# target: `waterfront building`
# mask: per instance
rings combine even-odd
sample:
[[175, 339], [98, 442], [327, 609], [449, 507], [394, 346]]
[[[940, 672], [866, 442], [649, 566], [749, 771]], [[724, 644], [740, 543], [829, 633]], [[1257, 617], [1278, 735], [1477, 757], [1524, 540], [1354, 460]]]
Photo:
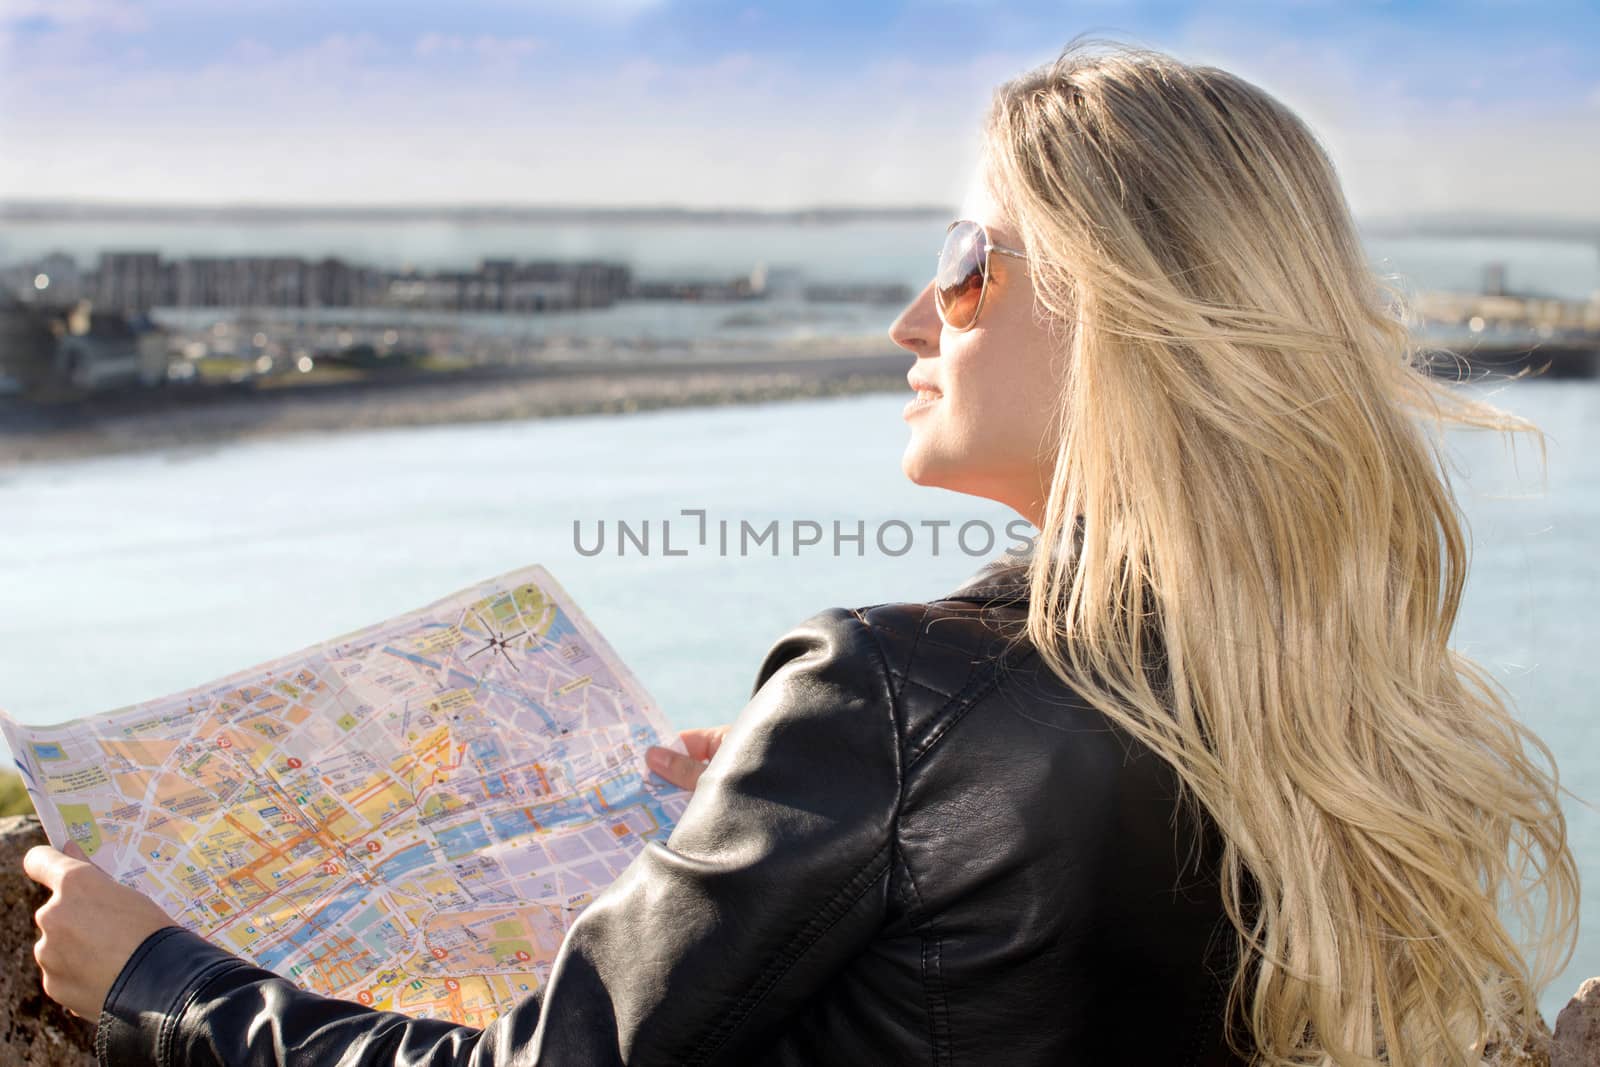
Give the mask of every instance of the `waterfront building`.
[[[49, 264], [100, 308], [136, 314], [155, 308], [297, 308], [390, 307], [446, 311], [531, 312], [603, 308], [629, 296], [633, 277], [625, 264], [597, 261], [537, 261], [521, 263], [505, 259], [484, 260], [475, 271], [391, 272], [357, 266], [329, 256], [315, 262], [288, 256], [188, 256], [169, 263], [153, 252], [117, 251], [102, 253], [97, 270], [80, 275], [68, 256]], [[9, 268], [0, 280], [4, 288], [26, 300], [35, 299], [34, 281], [43, 277], [43, 261]], [[79, 292], [61, 292], [61, 298], [75, 298]]]
[[138, 385], [152, 386], [161, 384], [166, 379], [167, 356], [165, 338], [140, 317], [132, 319], [119, 311], [90, 311], [85, 304], [67, 317], [68, 329], [58, 337], [55, 356], [57, 382], [75, 389], [89, 391]]
[[0, 294], [0, 376], [22, 391], [62, 389], [89, 391], [138, 385], [153, 386], [165, 381], [168, 361], [167, 336], [142, 315], [128, 315], [118, 310], [96, 310], [88, 300], [66, 303], [23, 302], [8, 294]]
[[173, 304], [172, 265], [162, 263], [159, 253], [143, 251], [105, 252], [100, 255], [92, 299], [101, 308], [133, 312]]

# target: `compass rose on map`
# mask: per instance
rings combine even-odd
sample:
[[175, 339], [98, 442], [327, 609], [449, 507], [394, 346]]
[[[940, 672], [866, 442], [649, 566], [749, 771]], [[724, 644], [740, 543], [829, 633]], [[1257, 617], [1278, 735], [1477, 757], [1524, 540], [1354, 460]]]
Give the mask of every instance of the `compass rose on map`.
[[474, 610], [473, 614], [488, 635], [483, 646], [468, 654], [465, 659], [470, 659], [484, 652], [497, 653], [504, 658], [508, 665], [520, 673], [520, 669], [512, 659], [507, 650], [510, 642], [526, 634], [526, 629], [506, 636], [486, 621], [480, 613]]

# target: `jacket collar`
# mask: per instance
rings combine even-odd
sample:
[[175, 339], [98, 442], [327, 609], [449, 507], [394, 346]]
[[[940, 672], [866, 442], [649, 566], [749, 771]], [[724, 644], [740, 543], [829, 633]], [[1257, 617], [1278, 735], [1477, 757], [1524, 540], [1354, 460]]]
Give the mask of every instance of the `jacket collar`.
[[1030, 575], [1028, 566], [1032, 556], [1031, 548], [1023, 554], [1003, 553], [987, 562], [944, 598], [984, 602], [999, 601], [1026, 604], [1028, 600]]
[[[985, 563], [945, 598], [984, 602], [1002, 602], [1026, 605], [1030, 598], [1030, 567], [1034, 559], [1037, 539], [1036, 534], [1021, 551], [1004, 552]], [[1070, 534], [1070, 540], [1076, 545], [1081, 544], [1083, 521], [1079, 516]], [[1058, 544], [1058, 553], [1063, 549]]]

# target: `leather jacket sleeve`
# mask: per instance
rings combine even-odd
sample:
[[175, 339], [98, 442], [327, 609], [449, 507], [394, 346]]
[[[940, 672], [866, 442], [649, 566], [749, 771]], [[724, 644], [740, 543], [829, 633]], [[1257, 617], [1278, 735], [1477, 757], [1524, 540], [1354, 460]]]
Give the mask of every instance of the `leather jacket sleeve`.
[[890, 684], [877, 639], [854, 611], [831, 608], [800, 624], [775, 642], [758, 672], [756, 687], [666, 843], [653, 843], [572, 923], [544, 987], [483, 1029], [383, 1012], [310, 993], [176, 926], [149, 937], [123, 968], [104, 1004], [96, 1037], [102, 1064], [219, 1065], [317, 1064], [498, 1065], [704, 1064], [746, 1062], [755, 1056], [800, 1006], [869, 943], [884, 922], [900, 790], [899, 744]]

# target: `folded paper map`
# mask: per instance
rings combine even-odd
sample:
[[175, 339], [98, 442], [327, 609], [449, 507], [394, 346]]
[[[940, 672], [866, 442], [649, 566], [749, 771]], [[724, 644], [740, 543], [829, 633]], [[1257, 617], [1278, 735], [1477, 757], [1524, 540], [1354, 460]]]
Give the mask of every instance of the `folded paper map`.
[[103, 870], [148, 894], [189, 929], [312, 990], [380, 1008], [480, 1026], [542, 986], [569, 923], [651, 840], [665, 839], [689, 795], [650, 775], [641, 756], [650, 743], [683, 749], [649, 695], [546, 570], [534, 566], [479, 585], [413, 612], [185, 692], [61, 725], [27, 726], [0, 714], [0, 723], [49, 838], [58, 848], [75, 839]]

